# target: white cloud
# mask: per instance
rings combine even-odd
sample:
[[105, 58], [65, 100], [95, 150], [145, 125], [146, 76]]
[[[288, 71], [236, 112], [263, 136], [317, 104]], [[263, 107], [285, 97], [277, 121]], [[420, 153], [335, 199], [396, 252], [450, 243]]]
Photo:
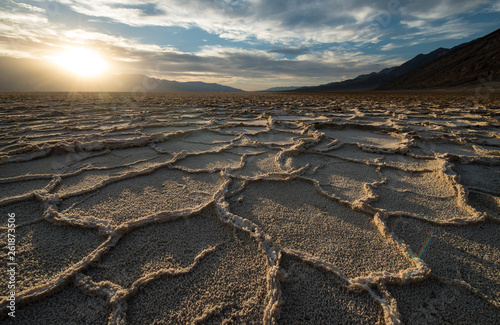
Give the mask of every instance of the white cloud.
[[401, 47], [398, 45], [393, 44], [395, 43], [389, 43], [381, 47], [381, 50], [384, 51], [392, 50], [393, 49]]
[[47, 11], [44, 9], [39, 7], [24, 3], [16, 3], [19, 7], [27, 9], [30, 11], [35, 12], [44, 13]]
[[310, 42], [325, 43], [350, 41], [356, 32], [383, 10], [385, 5], [366, 0], [358, 0], [347, 2], [336, 0], [321, 0], [304, 2], [285, 0], [268, 1], [264, 0], [242, 1], [171, 0], [167, 2], [156, 0], [149, 3], [149, 7], [141, 6], [141, 2], [135, 1], [96, 0], [92, 1], [74, 0], [61, 0], [75, 11], [86, 15], [98, 17], [106, 17], [131, 26], [178, 26], [187, 28], [197, 27], [230, 40], [241, 41], [253, 38], [272, 43], [293, 44], [302, 44]]
[[450, 39], [462, 39], [470, 36], [480, 31], [485, 27], [485, 23], [472, 23], [459, 19], [454, 19], [445, 22], [436, 24], [428, 23], [425, 25], [421, 25], [418, 31], [412, 33], [411, 35], [414, 41], [423, 42], [431, 42]]
[[356, 19], [357, 24], [362, 24], [368, 22], [370, 18], [373, 18], [379, 12], [372, 7], [366, 6], [365, 6], [361, 8], [360, 8], [355, 11], [352, 12], [352, 16]]
[[400, 24], [405, 25], [409, 27], [410, 28], [419, 28], [426, 27], [424, 26], [428, 23], [426, 20], [420, 19], [416, 19], [412, 20], [402, 20]]
[[397, 59], [391, 59], [379, 54], [366, 54], [360, 51], [346, 49], [341, 47], [334, 47], [327, 50], [304, 54], [297, 57], [296, 60], [305, 62], [310, 61], [319, 62], [326, 65], [334, 66], [337, 68], [341, 68], [347, 71], [350, 69], [367, 72], [371, 69], [373, 71], [387, 67], [401, 64], [405, 60]]
[[500, 2], [499, 0], [495, 0], [497, 1], [494, 1], [491, 5], [487, 10], [487, 11], [492, 12], [500, 12]]
[[110, 35], [98, 32], [91, 32], [80, 29], [70, 30], [61, 33], [64, 38], [63, 38], [66, 42], [91, 45], [106, 45], [142, 52], [151, 52], [156, 53], [171, 52], [182, 53], [174, 47], [168, 46], [161, 46], [154, 44], [146, 44], [119, 36]]
[[413, 17], [426, 21], [431, 20], [440, 19], [466, 13], [471, 12], [476, 9], [487, 5], [491, 3], [491, 0], [477, 0], [473, 1], [467, 0], [421, 0], [417, 1], [411, 1], [401, 6], [401, 10], [404, 16]]
[[39, 15], [33, 14], [12, 13], [4, 12], [0, 12], [0, 22], [5, 22], [11, 24], [46, 24], [49, 22], [46, 18]]
[[274, 52], [262, 50], [247, 49], [236, 47], [225, 47], [217, 45], [203, 45], [199, 51], [195, 52], [196, 55], [202, 57], [227, 57], [233, 55], [243, 55], [260, 56], [272, 59], [277, 59], [281, 56]]
[[7, 12], [0, 12], [0, 35], [1, 39], [0, 46], [0, 52], [4, 55], [16, 57], [35, 58], [41, 54], [47, 46], [45, 39], [54, 37], [54, 32], [46, 18], [36, 13], [31, 13], [24, 14], [15, 12], [11, 13]]
[[[377, 2], [369, 0], [353, 0], [348, 2], [339, 0], [312, 0], [308, 1], [276, 0], [272, 1], [262, 0], [241, 0], [237, 1], [215, 0], [211, 1], [201, 0], [173, 0], [167, 1], [153, 0], [147, 3], [137, 0], [60, 0], [75, 11], [89, 16], [104, 17], [132, 26], [178, 26], [186, 28], [197, 27], [223, 38], [235, 41], [245, 41], [253, 38], [273, 44], [300, 45], [315, 43], [336, 43], [354, 41], [360, 43], [377, 43], [391, 21], [396, 21], [394, 15], [399, 15], [405, 26], [415, 29], [424, 29], [429, 21], [466, 13], [491, 3], [489, 0], [426, 0], [414, 1], [392, 0]], [[497, 3], [492, 8], [500, 7]]]

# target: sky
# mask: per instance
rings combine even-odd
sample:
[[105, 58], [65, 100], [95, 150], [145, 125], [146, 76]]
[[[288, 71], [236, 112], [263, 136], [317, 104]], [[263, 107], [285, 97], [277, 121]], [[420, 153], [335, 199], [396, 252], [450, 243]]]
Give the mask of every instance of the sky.
[[[87, 50], [72, 64], [91, 72], [90, 66], [105, 63], [105, 74], [135, 73], [168, 80], [213, 82], [249, 91], [260, 90], [278, 86], [309, 86], [347, 79], [400, 64], [421, 53], [428, 53], [440, 47], [449, 48], [482, 36], [500, 28], [500, 0], [353, 0], [349, 1], [331, 0], [99, 0], [22, 1], [0, 0], [0, 56], [37, 59], [52, 64], [74, 48]], [[97, 55], [101, 61], [83, 61]]]

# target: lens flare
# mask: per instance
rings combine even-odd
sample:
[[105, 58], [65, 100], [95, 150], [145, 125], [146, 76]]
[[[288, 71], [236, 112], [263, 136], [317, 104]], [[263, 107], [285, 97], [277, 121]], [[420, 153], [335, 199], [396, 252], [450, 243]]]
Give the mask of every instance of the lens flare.
[[408, 275], [401, 285], [402, 286], [404, 285], [411, 276], [418, 263], [418, 262], [423, 256], [427, 250], [430, 245], [430, 244], [435, 232], [435, 231], [434, 227], [431, 232], [429, 234], [425, 242], [422, 246], [418, 255], [419, 256], [415, 256], [412, 254], [411, 253], [412, 257], [417, 258], [417, 260], [414, 265], [412, 270]]

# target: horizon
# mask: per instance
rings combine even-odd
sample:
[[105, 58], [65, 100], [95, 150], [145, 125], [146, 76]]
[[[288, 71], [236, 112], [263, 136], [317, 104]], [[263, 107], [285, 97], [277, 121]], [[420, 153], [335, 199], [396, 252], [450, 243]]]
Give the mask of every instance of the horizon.
[[41, 66], [79, 78], [100, 80], [113, 75], [138, 74], [160, 79], [182, 82], [198, 81], [208, 83], [215, 83], [248, 91], [258, 91], [274, 87], [313, 86], [347, 79], [399, 65], [422, 53], [429, 53], [440, 47], [450, 48], [486, 35], [496, 30], [500, 9], [500, 1], [478, 1], [471, 3], [466, 1], [428, 0], [419, 2], [392, 0], [377, 3], [361, 0], [350, 2], [312, 0], [298, 5], [285, 1], [249, 1], [239, 0], [206, 2], [193, 0], [188, 3], [175, 0], [170, 2], [125, 0], [118, 2], [110, 0], [84, 1], [79, 0], [43, 1], [8, 1], [0, 4], [2, 10], [0, 24], [0, 53], [1, 57], [36, 59]]

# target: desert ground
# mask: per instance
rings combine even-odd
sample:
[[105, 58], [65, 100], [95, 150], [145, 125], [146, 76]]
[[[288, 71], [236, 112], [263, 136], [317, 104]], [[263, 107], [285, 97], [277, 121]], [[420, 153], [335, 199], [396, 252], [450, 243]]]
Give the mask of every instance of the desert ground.
[[280, 93], [206, 94], [134, 94], [0, 93], [0, 195], [2, 260], [0, 284], [0, 324], [498, 324], [500, 317], [500, 96], [483, 92], [459, 93], [413, 93], [301, 94]]

